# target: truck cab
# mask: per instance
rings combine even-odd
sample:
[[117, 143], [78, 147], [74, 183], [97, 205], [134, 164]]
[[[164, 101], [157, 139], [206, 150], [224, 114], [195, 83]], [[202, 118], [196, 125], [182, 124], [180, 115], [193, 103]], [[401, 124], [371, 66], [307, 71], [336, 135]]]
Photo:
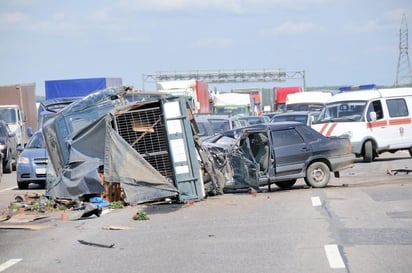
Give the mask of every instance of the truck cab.
[[16, 136], [14, 132], [10, 130], [6, 122], [0, 119], [0, 152], [2, 155], [2, 165], [4, 173], [10, 173], [16, 169], [17, 159], [18, 155], [17, 150], [17, 145]]
[[28, 136], [27, 135], [25, 127], [26, 119], [26, 117], [23, 111], [21, 111], [20, 107], [17, 105], [0, 105], [0, 120], [3, 120], [8, 126], [12, 132], [14, 132], [17, 141], [17, 145], [21, 145], [23, 146], [27, 141]]

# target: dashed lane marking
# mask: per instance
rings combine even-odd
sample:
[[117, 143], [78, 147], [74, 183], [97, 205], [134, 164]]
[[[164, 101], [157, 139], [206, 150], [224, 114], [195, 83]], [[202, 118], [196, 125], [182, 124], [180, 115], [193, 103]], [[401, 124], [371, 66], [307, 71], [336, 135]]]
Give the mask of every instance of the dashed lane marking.
[[19, 258], [20, 259], [11, 259], [7, 261], [2, 264], [0, 264], [0, 272], [2, 272], [8, 268], [16, 264], [21, 261], [23, 260]]
[[322, 206], [322, 203], [319, 197], [315, 196], [316, 197], [311, 197], [312, 205], [313, 206]]
[[327, 258], [329, 262], [330, 267], [333, 269], [345, 268], [345, 264], [344, 263], [337, 245], [336, 244], [332, 244], [330, 245], [325, 245], [324, 247], [326, 254]]

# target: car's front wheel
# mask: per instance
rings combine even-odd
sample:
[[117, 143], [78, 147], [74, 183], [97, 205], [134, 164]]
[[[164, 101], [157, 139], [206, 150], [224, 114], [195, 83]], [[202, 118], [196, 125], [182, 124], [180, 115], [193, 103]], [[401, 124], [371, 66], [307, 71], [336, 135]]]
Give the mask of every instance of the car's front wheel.
[[284, 189], [288, 189], [292, 187], [296, 182], [296, 179], [291, 180], [278, 182], [275, 182], [275, 186], [276, 184], [279, 188]]
[[3, 172], [6, 173], [11, 173], [13, 169], [12, 166], [12, 161], [11, 156], [3, 166]]
[[23, 182], [18, 182], [18, 189], [22, 190], [23, 189], [28, 189], [29, 183]]
[[328, 167], [325, 163], [321, 162], [314, 162], [307, 168], [306, 173], [306, 177], [304, 178], [306, 183], [307, 184], [315, 188], [320, 188], [324, 187], [329, 183], [330, 177], [330, 172]]

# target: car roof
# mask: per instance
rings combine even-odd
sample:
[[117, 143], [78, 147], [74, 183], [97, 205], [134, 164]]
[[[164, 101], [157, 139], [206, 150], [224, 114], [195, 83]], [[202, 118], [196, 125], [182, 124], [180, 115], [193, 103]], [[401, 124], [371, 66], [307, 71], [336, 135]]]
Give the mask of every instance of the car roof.
[[289, 111], [291, 112], [287, 112], [281, 113], [275, 116], [279, 116], [294, 115], [306, 115], [314, 113], [321, 113], [318, 111]]

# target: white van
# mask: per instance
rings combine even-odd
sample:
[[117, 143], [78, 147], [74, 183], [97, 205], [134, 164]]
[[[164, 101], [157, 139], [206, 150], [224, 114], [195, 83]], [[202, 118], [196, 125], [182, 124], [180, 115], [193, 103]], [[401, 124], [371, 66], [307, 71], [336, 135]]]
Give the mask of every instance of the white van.
[[408, 150], [412, 157], [412, 88], [392, 88], [390, 89], [378, 89], [359, 91], [353, 91], [336, 94], [329, 99], [318, 118], [312, 126], [314, 129], [327, 136], [337, 136], [345, 134], [349, 135], [351, 139], [353, 153], [358, 157], [363, 157], [365, 162], [370, 162], [381, 153], [386, 152], [395, 152], [399, 150]]

